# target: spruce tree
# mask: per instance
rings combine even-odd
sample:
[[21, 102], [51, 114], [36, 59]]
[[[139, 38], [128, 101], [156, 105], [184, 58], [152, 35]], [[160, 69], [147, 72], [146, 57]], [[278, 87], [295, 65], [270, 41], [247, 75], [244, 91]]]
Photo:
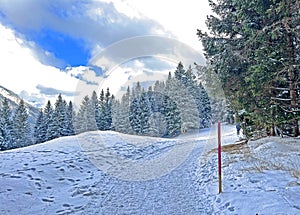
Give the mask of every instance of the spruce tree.
[[46, 140], [46, 136], [47, 132], [45, 125], [45, 119], [44, 114], [42, 108], [40, 111], [34, 127], [34, 131], [33, 135], [34, 139], [34, 144], [36, 144], [44, 142]]
[[138, 81], [134, 89], [132, 91], [132, 100], [130, 104], [130, 111], [129, 118], [131, 126], [135, 133], [139, 135], [143, 135], [148, 133], [149, 127], [149, 118], [150, 114], [149, 99], [147, 94], [141, 86], [139, 82]]
[[117, 131], [123, 132], [124, 133], [128, 133], [132, 134], [133, 132], [132, 128], [130, 124], [130, 118], [129, 120], [130, 111], [131, 97], [129, 85], [126, 92], [123, 96], [122, 96], [119, 108], [119, 118], [115, 121], [118, 121], [118, 127]]
[[53, 139], [64, 136], [66, 135], [65, 130], [66, 112], [66, 103], [62, 98], [61, 94], [59, 94], [57, 99], [55, 103], [55, 106], [50, 123], [48, 125], [48, 132], [47, 132], [49, 139]]
[[199, 128], [200, 123], [200, 119], [199, 110], [202, 105], [199, 101], [201, 100], [196, 98], [200, 96], [196, 92], [195, 84], [196, 84], [194, 76], [190, 70], [185, 70], [182, 64], [183, 63], [179, 63], [176, 69], [174, 74], [175, 74], [174, 78], [170, 77], [168, 82], [167, 80], [168, 86], [165, 88], [168, 89], [167, 94], [176, 104], [177, 108], [179, 109], [179, 113], [181, 118], [181, 130], [184, 132], [190, 129], [194, 129]]
[[197, 106], [199, 119], [199, 127], [202, 128], [206, 128], [210, 126], [211, 125], [212, 117], [212, 112], [210, 99], [207, 92], [206, 91], [201, 82], [198, 84], [193, 85], [193, 92], [195, 101]]
[[31, 130], [30, 125], [28, 121], [28, 117], [29, 117], [26, 106], [25, 105], [24, 100], [21, 100], [13, 116], [13, 142], [14, 140], [13, 148], [21, 147], [30, 145], [32, 143], [31, 134]]
[[149, 94], [142, 91], [142, 93], [140, 97], [140, 107], [141, 109], [140, 122], [142, 130], [142, 134], [146, 134], [146, 136], [149, 132], [150, 123], [149, 120], [152, 110], [151, 112], [151, 108], [149, 100]]
[[148, 99], [148, 104], [150, 112], [150, 116], [148, 118], [149, 122], [147, 123], [149, 124], [148, 133], [151, 137], [152, 136], [160, 137], [164, 135], [166, 131], [166, 123], [165, 118], [162, 112], [161, 96], [162, 94], [154, 92], [152, 87], [151, 85], [148, 89], [147, 95]]
[[88, 131], [92, 131], [97, 130], [97, 126], [95, 120], [94, 114], [94, 110], [92, 106], [91, 100], [90, 100], [89, 96], [85, 96], [83, 99], [83, 100], [77, 115], [76, 118], [76, 125], [75, 123], [76, 132], [79, 133]]
[[44, 141], [43, 139], [43, 142], [53, 139], [51, 135], [52, 134], [51, 127], [48, 126], [51, 124], [52, 124], [53, 116], [53, 108], [51, 103], [49, 99], [44, 109], [44, 116], [43, 125], [41, 125], [45, 128], [46, 132], [46, 137]]
[[119, 100], [114, 99], [112, 102], [112, 127], [114, 131], [120, 131], [120, 127], [119, 127], [120, 125], [121, 113], [121, 102], [120, 104]]
[[4, 150], [8, 149], [13, 148], [13, 129], [12, 116], [12, 112], [8, 102], [8, 98], [4, 98], [1, 109], [0, 110], [0, 150]]
[[73, 102], [72, 104], [71, 100], [67, 106], [66, 113], [66, 118], [65, 127], [66, 135], [68, 136], [73, 135], [75, 134], [74, 125], [74, 119], [75, 113], [73, 107]]
[[91, 104], [94, 111], [93, 113], [95, 120], [97, 128], [98, 129], [100, 130], [101, 128], [101, 112], [99, 102], [97, 95], [95, 91], [93, 91], [91, 99]]
[[111, 130], [112, 128], [112, 99], [111, 95], [109, 91], [109, 88], [107, 88], [107, 90], [105, 94], [103, 109], [103, 113], [102, 111], [103, 117], [103, 123], [104, 121], [103, 129], [106, 130]]
[[99, 116], [98, 129], [100, 130], [104, 130], [105, 124], [105, 112], [104, 114], [105, 110], [105, 94], [103, 89], [102, 88], [99, 98]]
[[58, 137], [66, 136], [67, 135], [66, 128], [66, 121], [67, 115], [66, 117], [67, 104], [65, 100], [63, 100], [61, 94], [59, 94], [58, 98], [55, 104], [54, 116], [57, 117], [58, 131]]
[[163, 99], [163, 114], [165, 115], [165, 119], [167, 124], [167, 127], [166, 132], [164, 136], [167, 137], [171, 137], [180, 134], [181, 130], [182, 123], [181, 120], [181, 116], [180, 111], [175, 102], [167, 96], [164, 96]]
[[131, 103], [130, 108], [130, 113], [129, 117], [131, 125], [136, 134], [141, 135], [143, 134], [143, 130], [141, 120], [142, 122], [141, 116], [142, 118], [142, 110], [141, 103], [141, 99], [138, 95]]

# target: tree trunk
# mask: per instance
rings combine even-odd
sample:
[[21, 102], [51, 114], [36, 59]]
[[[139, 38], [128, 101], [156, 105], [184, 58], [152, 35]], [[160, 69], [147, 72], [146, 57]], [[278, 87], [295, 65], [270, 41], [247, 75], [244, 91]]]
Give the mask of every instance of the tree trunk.
[[[297, 77], [296, 72], [294, 67], [296, 56], [294, 44], [293, 35], [290, 31], [291, 27], [292, 14], [291, 13], [291, 5], [292, 7], [291, 1], [288, 1], [287, 9], [288, 11], [288, 16], [289, 18], [285, 24], [285, 25], [287, 32], [287, 48], [289, 60], [288, 76], [289, 84], [289, 89], [291, 102], [290, 103], [291, 107], [291, 111], [295, 111], [298, 107], [297, 100], [297, 90], [296, 92], [297, 84]], [[296, 117], [294, 120], [293, 118], [293, 136], [296, 137], [299, 135], [299, 131], [298, 120]]]

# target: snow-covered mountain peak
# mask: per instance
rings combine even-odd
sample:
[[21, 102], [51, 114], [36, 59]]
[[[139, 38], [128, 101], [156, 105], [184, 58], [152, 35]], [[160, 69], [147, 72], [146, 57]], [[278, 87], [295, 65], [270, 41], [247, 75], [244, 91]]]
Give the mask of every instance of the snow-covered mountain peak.
[[[15, 109], [22, 99], [22, 98], [15, 93], [8, 89], [2, 86], [0, 86], [0, 105], [1, 107], [3, 100], [4, 102], [4, 98], [7, 98], [11, 107], [11, 108]], [[25, 100], [24, 101], [24, 102], [29, 114], [29, 122], [33, 125], [37, 117], [39, 111], [38, 108], [37, 108], [30, 104]]]

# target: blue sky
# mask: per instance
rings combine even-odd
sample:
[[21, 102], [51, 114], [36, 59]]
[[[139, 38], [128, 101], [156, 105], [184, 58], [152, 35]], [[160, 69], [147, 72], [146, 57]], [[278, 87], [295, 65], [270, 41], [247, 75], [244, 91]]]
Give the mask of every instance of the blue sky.
[[[170, 38], [174, 38], [188, 45], [201, 52], [201, 44], [196, 35], [196, 28], [205, 28], [205, 18], [208, 13], [208, 2], [203, 0], [174, 1], [168, 0], [162, 1], [154, 0], [150, 1], [142, 0], [30, 0], [24, 1], [0, 0], [0, 34], [5, 35], [0, 40], [1, 49], [0, 56], [3, 56], [5, 63], [1, 66], [6, 68], [1, 70], [1, 77], [5, 76], [0, 82], [3, 86], [27, 97], [25, 99], [39, 100], [41, 104], [56, 92], [66, 92], [66, 96], [76, 89], [76, 81], [84, 75], [98, 77], [101, 73], [101, 69], [89, 65], [90, 60], [102, 51], [116, 43], [125, 39], [150, 35], [157, 35]], [[143, 65], [145, 70], [165, 69], [166, 63], [157, 62], [147, 59]], [[20, 84], [13, 80], [17, 77], [23, 77], [29, 80]], [[128, 68], [138, 64], [141, 69], [140, 63], [132, 62], [124, 66]], [[47, 89], [51, 89], [51, 93], [47, 93]], [[13, 61], [19, 61], [15, 66]]]
[[32, 40], [42, 48], [42, 49], [54, 54], [60, 61], [59, 61], [53, 65], [58, 67], [63, 68], [69, 65], [72, 66], [87, 65], [90, 58], [90, 50], [85, 47], [85, 41], [80, 38], [75, 38], [60, 32], [54, 31], [51, 29], [42, 29], [41, 31], [27, 34], [27, 39]]

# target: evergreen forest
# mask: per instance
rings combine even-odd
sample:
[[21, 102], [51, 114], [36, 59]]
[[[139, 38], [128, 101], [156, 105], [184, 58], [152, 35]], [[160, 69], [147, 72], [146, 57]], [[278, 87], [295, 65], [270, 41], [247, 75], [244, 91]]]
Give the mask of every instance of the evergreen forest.
[[224, 91], [229, 108], [235, 116], [236, 120], [242, 122], [247, 137], [271, 135], [280, 135], [299, 136], [300, 102], [300, 1], [298, 0], [219, 0], [208, 0], [213, 14], [207, 17], [206, 24], [209, 31], [198, 30], [197, 34], [203, 45], [207, 63], [206, 67], [202, 67], [199, 71], [205, 77], [209, 78], [211, 74], [216, 74]]
[[53, 106], [49, 100], [45, 107], [41, 109], [35, 123], [34, 128], [31, 127], [28, 121], [28, 113], [22, 99], [16, 110], [12, 111], [6, 98], [1, 106], [0, 115], [0, 139], [0, 149], [4, 150], [21, 147], [44, 142], [57, 138], [77, 134], [84, 132], [101, 130], [102, 131], [111, 130], [128, 134], [141, 135], [170, 138], [192, 129], [208, 128], [211, 124], [212, 118], [210, 101], [207, 93], [202, 85], [193, 73], [191, 67], [185, 69], [182, 63], [179, 63], [172, 77], [171, 71], [166, 81], [156, 81], [154, 85], [144, 89], [139, 81], [131, 89], [129, 86], [119, 101], [110, 93], [109, 88], [101, 90], [98, 96], [94, 90], [91, 96], [87, 95], [83, 98], [80, 106], [76, 109], [71, 101], [68, 104], [59, 94]]

